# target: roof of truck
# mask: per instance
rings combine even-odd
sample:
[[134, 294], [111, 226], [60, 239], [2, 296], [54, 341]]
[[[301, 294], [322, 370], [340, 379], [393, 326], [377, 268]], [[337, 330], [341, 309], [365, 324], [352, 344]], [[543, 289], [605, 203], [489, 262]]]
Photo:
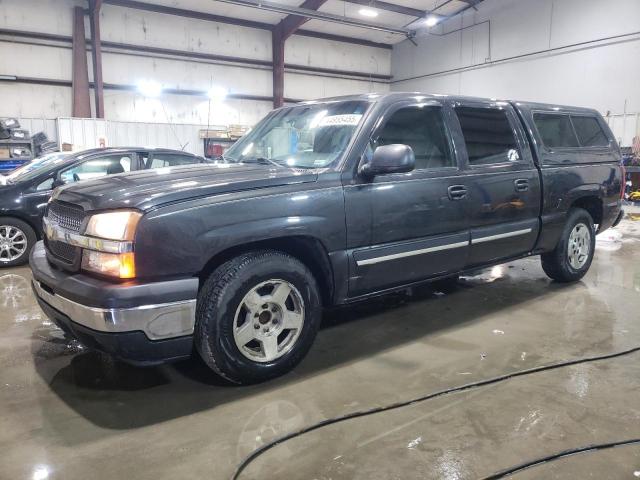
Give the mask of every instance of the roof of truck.
[[595, 109], [583, 107], [546, 103], [494, 98], [439, 94], [419, 92], [390, 92], [386, 93], [373, 93], [331, 97], [301, 102], [301, 104], [309, 104], [336, 101], [365, 101], [383, 103], [388, 103], [395, 102], [399, 100], [414, 98], [419, 101], [430, 99], [446, 99], [454, 101], [468, 102], [479, 101], [507, 102], [512, 103], [519, 107], [534, 110], [549, 110], [569, 112], [598, 113]]

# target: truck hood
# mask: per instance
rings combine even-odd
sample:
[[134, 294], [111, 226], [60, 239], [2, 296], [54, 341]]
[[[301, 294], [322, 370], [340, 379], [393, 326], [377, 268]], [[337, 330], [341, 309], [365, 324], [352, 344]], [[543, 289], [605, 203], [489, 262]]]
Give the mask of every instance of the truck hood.
[[286, 185], [313, 182], [318, 178], [316, 172], [287, 168], [282, 168], [251, 164], [201, 164], [148, 170], [107, 176], [62, 187], [54, 192], [54, 199], [82, 206], [86, 211], [122, 208], [133, 208], [145, 211], [166, 204], [226, 193]]

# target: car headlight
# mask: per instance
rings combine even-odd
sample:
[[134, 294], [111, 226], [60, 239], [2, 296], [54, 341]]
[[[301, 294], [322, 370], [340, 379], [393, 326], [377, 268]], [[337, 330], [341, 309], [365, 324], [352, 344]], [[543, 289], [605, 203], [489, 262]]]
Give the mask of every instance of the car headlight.
[[97, 214], [90, 217], [87, 227], [85, 231], [85, 235], [97, 237], [102, 239], [128, 241], [132, 241], [135, 235], [137, 225], [142, 215], [139, 211], [123, 210]]
[[141, 212], [129, 210], [122, 210], [96, 214], [90, 217], [85, 232], [85, 236], [88, 240], [87, 248], [83, 250], [82, 261], [82, 269], [100, 274], [122, 279], [128, 279], [135, 278], [135, 256], [133, 250], [133, 241], [138, 223], [142, 216]]

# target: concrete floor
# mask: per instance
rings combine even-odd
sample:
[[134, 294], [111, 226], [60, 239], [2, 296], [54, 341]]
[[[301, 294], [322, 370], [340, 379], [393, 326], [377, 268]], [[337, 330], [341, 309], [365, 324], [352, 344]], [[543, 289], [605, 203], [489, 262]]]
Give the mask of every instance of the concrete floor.
[[[582, 282], [570, 285], [552, 284], [543, 273], [536, 258], [489, 269], [464, 279], [459, 290], [447, 295], [422, 290], [408, 297], [393, 296], [330, 312], [309, 356], [293, 373], [270, 383], [249, 387], [221, 386], [198, 361], [145, 369], [111, 362], [64, 338], [36, 306], [29, 287], [30, 275], [27, 267], [0, 272], [0, 479], [137, 479], [230, 478], [240, 461], [265, 442], [323, 419], [417, 397], [446, 388], [541, 365], [640, 347], [640, 223], [630, 219], [600, 238], [594, 266]], [[628, 356], [529, 375], [326, 427], [276, 446], [250, 464], [240, 478], [271, 479], [471, 479], [486, 476], [516, 464], [578, 446], [640, 437], [640, 352]], [[635, 445], [569, 457], [514, 474], [516, 479], [561, 478], [631, 479], [640, 477], [640, 445]]]

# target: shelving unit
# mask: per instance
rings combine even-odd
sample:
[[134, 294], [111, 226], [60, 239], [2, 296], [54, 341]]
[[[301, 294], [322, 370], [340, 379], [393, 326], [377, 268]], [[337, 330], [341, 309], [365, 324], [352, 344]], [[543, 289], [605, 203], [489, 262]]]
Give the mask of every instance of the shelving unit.
[[30, 149], [30, 157], [22, 157], [14, 158], [10, 156], [7, 157], [0, 155], [0, 173], [6, 173], [34, 159], [34, 145], [32, 139], [26, 140], [5, 139], [0, 141], [0, 148], [4, 147], [9, 148], [19, 146], [23, 146]]

